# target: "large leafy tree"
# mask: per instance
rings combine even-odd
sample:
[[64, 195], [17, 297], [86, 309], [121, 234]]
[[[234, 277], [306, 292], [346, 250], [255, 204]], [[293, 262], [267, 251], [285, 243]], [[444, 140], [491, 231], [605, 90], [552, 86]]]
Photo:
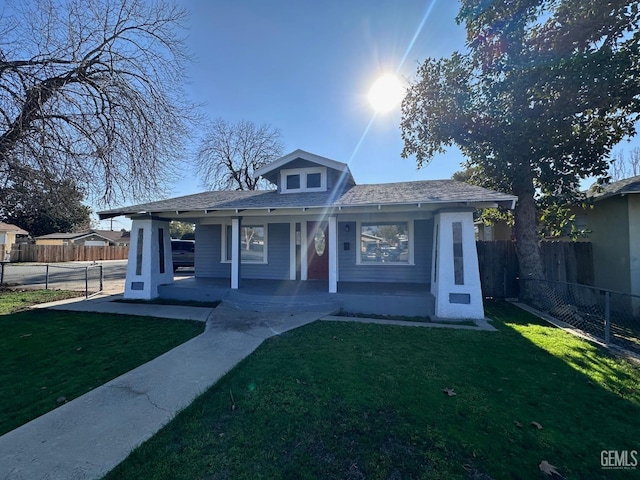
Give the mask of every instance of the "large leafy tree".
[[195, 239], [194, 233], [195, 229], [193, 224], [184, 222], [176, 221], [171, 221], [169, 230], [171, 238], [176, 239]]
[[463, 0], [457, 20], [466, 26], [468, 50], [444, 59], [427, 59], [418, 68], [417, 80], [411, 85], [403, 102], [402, 134], [404, 141], [403, 157], [414, 154], [420, 167], [448, 146], [457, 145], [468, 158], [467, 166], [488, 185], [517, 195], [519, 199], [515, 211], [515, 236], [521, 272], [524, 278], [543, 278], [543, 273], [536, 233], [536, 196], [544, 196], [550, 201], [563, 201], [576, 195], [580, 178], [606, 175], [608, 165], [606, 159], [612, 147], [625, 137], [633, 135], [640, 108], [640, 33], [638, 29], [640, 14], [637, 1], [565, 0]]
[[201, 179], [201, 185], [207, 189], [238, 190], [259, 190], [266, 182], [255, 177], [255, 171], [272, 162], [282, 155], [283, 149], [282, 135], [279, 129], [266, 124], [260, 126], [250, 121], [244, 120], [234, 123], [221, 119], [217, 119], [210, 126], [206, 132], [199, 149], [196, 161], [196, 170]]
[[90, 228], [90, 208], [83, 204], [84, 194], [69, 178], [58, 182], [53, 182], [27, 167], [23, 167], [13, 171], [6, 185], [0, 189], [0, 220], [16, 225], [29, 232], [32, 237], [53, 233], [85, 231]]
[[170, 3], [156, 0], [7, 0], [0, 12], [0, 184], [5, 184], [10, 173], [26, 166], [38, 174], [33, 180], [34, 188], [44, 179], [53, 187], [56, 182], [69, 180], [95, 199], [106, 202], [147, 196], [163, 189], [175, 170], [175, 159], [181, 158], [183, 142], [193, 117], [191, 106], [184, 103], [183, 87], [187, 57], [183, 35], [186, 12]]

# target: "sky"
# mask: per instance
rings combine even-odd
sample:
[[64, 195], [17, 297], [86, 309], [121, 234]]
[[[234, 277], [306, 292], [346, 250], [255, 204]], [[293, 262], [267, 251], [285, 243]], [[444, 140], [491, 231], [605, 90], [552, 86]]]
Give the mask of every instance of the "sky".
[[[414, 79], [418, 65], [428, 57], [440, 58], [465, 49], [465, 30], [454, 21], [460, 4], [451, 0], [176, 0], [190, 12], [188, 47], [194, 58], [187, 73], [190, 79], [186, 92], [190, 100], [202, 105], [204, 115], [211, 120], [219, 118], [232, 122], [246, 120], [280, 129], [285, 146], [284, 154], [300, 149], [348, 164], [358, 184], [447, 178], [460, 169], [464, 158], [455, 147], [436, 157], [419, 171], [414, 158], [401, 159], [403, 143], [400, 134], [400, 106], [385, 114], [376, 114], [367, 99], [368, 90], [377, 78], [384, 73], [394, 73], [407, 82]], [[186, 170], [170, 196], [186, 195], [203, 191], [195, 172]], [[113, 221], [113, 228], [129, 228], [130, 222], [121, 217]], [[101, 228], [110, 228], [110, 222], [100, 222]], [[624, 150], [640, 144], [636, 141]]]
[[[407, 82], [414, 78], [417, 67], [427, 57], [446, 57], [456, 50], [464, 50], [465, 30], [454, 22], [459, 3], [449, 0], [296, 0], [177, 0], [190, 11], [188, 46], [194, 58], [189, 70], [190, 83], [185, 89], [191, 100], [203, 105], [203, 113], [211, 120], [219, 118], [232, 122], [248, 120], [260, 125], [267, 124], [281, 131], [286, 153], [300, 149], [348, 164], [358, 184], [448, 178], [459, 169], [464, 157], [455, 149], [437, 157], [426, 167], [417, 171], [415, 158], [401, 159], [403, 143], [400, 134], [400, 106], [385, 114], [376, 114], [367, 99], [367, 93], [376, 79], [384, 73], [394, 73]], [[171, 197], [203, 191], [194, 172], [185, 171], [183, 180], [175, 185]], [[114, 219], [114, 228], [128, 227], [127, 219]], [[110, 222], [101, 222], [101, 228], [110, 228]]]

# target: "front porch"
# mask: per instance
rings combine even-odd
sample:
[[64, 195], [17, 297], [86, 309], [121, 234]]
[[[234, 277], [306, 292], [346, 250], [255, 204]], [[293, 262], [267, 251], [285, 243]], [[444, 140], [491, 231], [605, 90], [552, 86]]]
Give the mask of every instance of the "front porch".
[[241, 309], [260, 311], [321, 311], [342, 309], [349, 312], [371, 314], [413, 316], [433, 316], [435, 312], [435, 301], [428, 284], [364, 282], [338, 282], [337, 293], [328, 293], [328, 281], [257, 280], [243, 279], [239, 289], [232, 289], [228, 278], [210, 278], [194, 277], [175, 281], [173, 284], [160, 285], [158, 289], [159, 297], [167, 299], [201, 301], [222, 301]]

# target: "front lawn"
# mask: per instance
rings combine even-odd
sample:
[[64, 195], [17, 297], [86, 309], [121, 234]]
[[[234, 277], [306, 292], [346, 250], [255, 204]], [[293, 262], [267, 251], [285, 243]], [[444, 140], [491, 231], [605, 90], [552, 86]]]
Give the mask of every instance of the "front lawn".
[[[204, 323], [143, 317], [41, 310], [30, 310], [0, 316], [0, 416], [0, 435], [5, 433], [31, 420], [148, 361], [199, 334], [204, 330]], [[3, 293], [0, 299], [3, 305], [6, 297]]]
[[84, 293], [80, 292], [64, 290], [24, 290], [4, 289], [0, 289], [0, 315], [5, 315], [14, 312], [26, 309], [36, 304], [45, 303], [84, 296]]
[[547, 324], [513, 306], [499, 302], [486, 308], [500, 332], [418, 328], [354, 323], [318, 322], [269, 340], [108, 475], [106, 479], [252, 479], [257, 478], [312, 479], [464, 478], [483, 479], [509, 479], [546, 478], [538, 466], [545, 460], [566, 479], [629, 478], [636, 472], [601, 469], [601, 450], [637, 450], [640, 427], [640, 370], [606, 355], [602, 350]]

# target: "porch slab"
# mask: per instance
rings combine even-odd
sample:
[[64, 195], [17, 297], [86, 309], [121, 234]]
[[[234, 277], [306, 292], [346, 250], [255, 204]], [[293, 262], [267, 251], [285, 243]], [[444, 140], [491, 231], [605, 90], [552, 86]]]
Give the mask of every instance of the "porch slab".
[[328, 293], [328, 281], [303, 281], [242, 279], [239, 290], [230, 289], [230, 279], [193, 277], [176, 281], [172, 284], [159, 286], [158, 290], [161, 298], [188, 301], [221, 301], [228, 305], [239, 309], [261, 311], [337, 311], [342, 310], [357, 313], [366, 313], [383, 315], [432, 316], [435, 312], [435, 303], [428, 284], [364, 282], [338, 282], [338, 292], [334, 294]]

